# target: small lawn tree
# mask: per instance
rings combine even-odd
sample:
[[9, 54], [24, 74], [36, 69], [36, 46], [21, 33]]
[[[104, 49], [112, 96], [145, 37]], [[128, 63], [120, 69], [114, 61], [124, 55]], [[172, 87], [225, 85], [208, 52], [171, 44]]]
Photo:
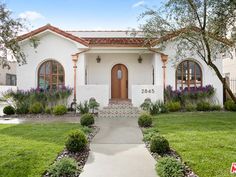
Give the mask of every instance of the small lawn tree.
[[13, 57], [19, 64], [23, 64], [26, 62], [24, 53], [20, 50], [20, 47], [18, 42], [17, 37], [22, 30], [24, 30], [24, 26], [21, 19], [14, 19], [11, 15], [11, 11], [9, 11], [6, 7], [6, 5], [0, 2], [0, 64], [2, 67], [6, 66], [9, 61], [9, 57], [11, 58]]
[[164, 45], [170, 41], [175, 41], [177, 46], [177, 53], [182, 54], [186, 49], [199, 56], [208, 66], [214, 70], [217, 76], [235, 103], [236, 103], [236, 98], [229, 86], [225, 81], [219, 69], [215, 64], [214, 60], [219, 57], [221, 53], [228, 52], [230, 48], [235, 47], [236, 39], [236, 0], [167, 0], [163, 6], [158, 10], [148, 9], [141, 15], [146, 21], [141, 28], [149, 38], [156, 38], [158, 39], [151, 42], [151, 46], [160, 45]]

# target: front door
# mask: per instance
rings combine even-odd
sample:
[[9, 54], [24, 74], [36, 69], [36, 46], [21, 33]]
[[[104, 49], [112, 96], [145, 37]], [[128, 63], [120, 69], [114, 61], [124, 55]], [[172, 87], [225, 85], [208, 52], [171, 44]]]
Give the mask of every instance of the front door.
[[128, 71], [125, 65], [121, 64], [117, 64], [112, 68], [111, 75], [111, 98], [114, 99], [128, 99]]

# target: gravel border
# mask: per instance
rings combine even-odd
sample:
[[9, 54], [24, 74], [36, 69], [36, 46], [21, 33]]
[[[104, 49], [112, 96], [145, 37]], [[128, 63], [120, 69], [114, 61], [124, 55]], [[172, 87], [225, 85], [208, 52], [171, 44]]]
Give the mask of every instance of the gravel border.
[[[170, 148], [170, 151], [166, 154], [163, 155], [166, 156], [172, 157], [176, 159], [182, 163], [185, 167], [185, 172], [184, 170], [185, 176], [186, 177], [198, 177], [189, 166], [186, 166], [188, 165], [184, 162], [183, 161], [181, 157], [174, 149]], [[142, 141], [146, 144], [145, 145], [149, 152], [157, 162], [161, 157], [164, 157], [158, 154], [159, 153], [154, 153], [150, 151], [150, 143], [146, 141]], [[143, 135], [144, 135], [144, 132], [143, 131], [147, 128], [144, 128], [140, 127], [141, 130]]]
[[[91, 126], [92, 132], [87, 135], [88, 143], [87, 147], [81, 152], [74, 153], [67, 151], [69, 150], [64, 149], [57, 157], [53, 163], [54, 163], [65, 157], [69, 157], [75, 159], [77, 161], [77, 165], [79, 166], [80, 171], [78, 171], [76, 176], [74, 177], [79, 177], [80, 173], [81, 173], [84, 166], [88, 158], [90, 149], [90, 144], [94, 136], [98, 133], [99, 129], [99, 127], [95, 126]], [[50, 177], [49, 173], [47, 171], [41, 176], [44, 177]]]

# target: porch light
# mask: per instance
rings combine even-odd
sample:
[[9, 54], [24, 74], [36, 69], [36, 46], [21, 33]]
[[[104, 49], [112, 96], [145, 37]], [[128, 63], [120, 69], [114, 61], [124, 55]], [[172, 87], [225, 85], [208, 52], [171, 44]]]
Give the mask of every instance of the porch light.
[[97, 63], [100, 63], [101, 61], [100, 55], [99, 57], [98, 55], [96, 59]]
[[139, 54], [138, 63], [142, 63], [142, 59], [143, 60], [141, 56]]

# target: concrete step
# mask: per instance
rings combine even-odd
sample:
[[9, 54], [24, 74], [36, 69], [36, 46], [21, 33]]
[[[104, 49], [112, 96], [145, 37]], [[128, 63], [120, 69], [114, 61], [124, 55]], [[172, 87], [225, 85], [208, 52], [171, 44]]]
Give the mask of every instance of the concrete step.
[[137, 107], [133, 107], [131, 103], [129, 102], [114, 102], [116, 103], [111, 103], [107, 106], [103, 108], [103, 109], [99, 111], [98, 115], [100, 116], [98, 117], [109, 118], [137, 118], [139, 116], [140, 112], [138, 108]]

